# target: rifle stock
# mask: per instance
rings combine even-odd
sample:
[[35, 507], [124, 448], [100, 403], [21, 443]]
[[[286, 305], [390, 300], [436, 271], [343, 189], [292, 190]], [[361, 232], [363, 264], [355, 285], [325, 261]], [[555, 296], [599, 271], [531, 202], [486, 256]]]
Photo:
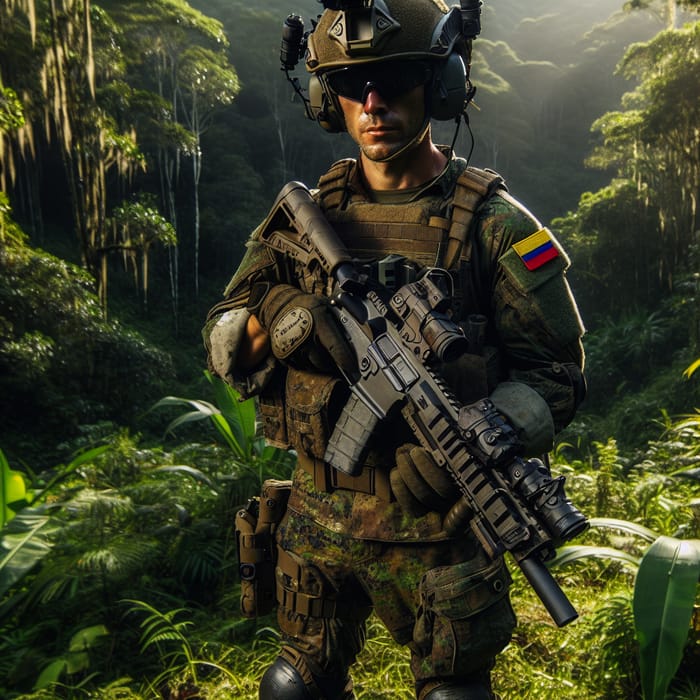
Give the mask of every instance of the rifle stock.
[[260, 236], [264, 243], [307, 267], [318, 266], [335, 281], [333, 302], [336, 315], [358, 359], [358, 376], [346, 377], [352, 393], [338, 420], [326, 450], [325, 461], [338, 470], [353, 475], [361, 469], [371, 437], [380, 422], [399, 410], [420, 444], [450, 473], [462, 496], [457, 516], [445, 520], [454, 535], [465, 526], [465, 519], [492, 558], [509, 551], [558, 626], [569, 624], [578, 614], [545, 565], [554, 555], [556, 545], [581, 533], [587, 526], [586, 518], [565, 498], [562, 478], [552, 479], [539, 460], [521, 460], [513, 431], [488, 399], [461, 407], [430, 365], [431, 359], [457, 357], [464, 348], [464, 333], [444, 312], [447, 300], [440, 287], [441, 270], [428, 270], [423, 277], [392, 292], [375, 284], [367, 287], [358, 272], [349, 253], [302, 182], [292, 182], [284, 187]]

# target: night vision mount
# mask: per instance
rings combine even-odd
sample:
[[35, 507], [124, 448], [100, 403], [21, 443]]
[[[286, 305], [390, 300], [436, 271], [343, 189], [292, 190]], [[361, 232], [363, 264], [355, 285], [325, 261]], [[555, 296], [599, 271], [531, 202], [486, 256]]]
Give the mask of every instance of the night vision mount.
[[[380, 10], [376, 4], [383, 5], [382, 1], [368, 0], [318, 0], [325, 10], [342, 11], [346, 18], [346, 44], [348, 53], [362, 53], [373, 48], [384, 23], [375, 21]], [[303, 19], [299, 15], [290, 14], [283, 23], [280, 53], [281, 68], [285, 73], [286, 77], [304, 104], [306, 115], [309, 119], [316, 121], [318, 116], [298, 78], [290, 75], [307, 52], [308, 37], [316, 28], [320, 16], [315, 20], [311, 20], [311, 30], [305, 30]], [[461, 28], [456, 29], [466, 41], [475, 39], [481, 32], [481, 0], [460, 0], [459, 7], [461, 18]]]

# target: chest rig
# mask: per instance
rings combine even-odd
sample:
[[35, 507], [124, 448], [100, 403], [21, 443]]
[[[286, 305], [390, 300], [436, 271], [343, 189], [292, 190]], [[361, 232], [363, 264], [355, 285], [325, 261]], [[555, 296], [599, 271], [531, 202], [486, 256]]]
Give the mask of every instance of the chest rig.
[[404, 256], [418, 267], [440, 267], [451, 271], [454, 283], [454, 311], [463, 316], [465, 296], [472, 299], [470, 311], [477, 311], [476, 294], [472, 293], [474, 285], [469, 267], [472, 255], [472, 226], [476, 210], [498, 189], [506, 190], [503, 178], [495, 172], [465, 165], [452, 190], [447, 195], [440, 191], [426, 193], [412, 202], [389, 204], [371, 202], [358, 184], [357, 162], [353, 159], [344, 159], [336, 162], [319, 180], [317, 199], [326, 216], [351, 253], [360, 260], [378, 261], [378, 280], [389, 287], [397, 287], [411, 280], [401, 276], [402, 270], [392, 269], [390, 256], [394, 259]]
[[[400, 260], [400, 264], [414, 271], [426, 267], [440, 267], [450, 271], [454, 290], [452, 305], [457, 320], [479, 312], [472, 289], [473, 285], [470, 264], [475, 215], [480, 206], [500, 188], [505, 188], [502, 178], [496, 173], [469, 167], [462, 160], [452, 164], [458, 171], [444, 174], [452, 179], [454, 186], [436, 186], [412, 202], [393, 204], [371, 202], [361, 185], [356, 161], [347, 159], [336, 163], [320, 178], [315, 197], [329, 222], [349, 251], [365, 268], [374, 264], [378, 270], [377, 280], [395, 289], [412, 279], [405, 279], [385, 261]], [[359, 476], [348, 476], [326, 464], [322, 458], [337, 415], [333, 397], [345, 388], [342, 381], [334, 377], [309, 373], [289, 368], [286, 373], [283, 404], [275, 402], [273, 408], [283, 412], [279, 416], [287, 445], [296, 450], [298, 467], [312, 476], [314, 487], [326, 493], [341, 489], [380, 497], [385, 501], [391, 498], [387, 465], [394, 463], [394, 440], [380, 441], [370, 449], [365, 467]], [[323, 293], [329, 283], [327, 275], [301, 267], [297, 271], [297, 278], [305, 291]], [[398, 429], [394, 438], [400, 442], [410, 439], [410, 434], [403, 435]]]

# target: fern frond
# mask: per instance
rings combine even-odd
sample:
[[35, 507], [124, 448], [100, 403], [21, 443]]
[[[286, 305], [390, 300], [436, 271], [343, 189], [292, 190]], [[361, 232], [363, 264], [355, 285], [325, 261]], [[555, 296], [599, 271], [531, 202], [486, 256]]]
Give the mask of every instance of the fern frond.
[[225, 560], [225, 549], [224, 542], [220, 540], [205, 540], [199, 537], [184, 537], [181, 543], [177, 559], [177, 565], [182, 579], [192, 583], [207, 583], [217, 578], [221, 573], [223, 564]]
[[127, 535], [122, 535], [110, 540], [105, 546], [94, 548], [83, 553], [78, 560], [78, 565], [81, 569], [89, 571], [97, 571], [115, 576], [124, 576], [145, 569], [159, 551], [161, 545], [155, 540], [137, 538]]
[[103, 521], [109, 518], [128, 517], [133, 516], [134, 508], [131, 499], [125, 497], [115, 490], [104, 490], [84, 489], [74, 498], [66, 502], [64, 506], [67, 512], [85, 518], [95, 519]]
[[123, 601], [131, 604], [130, 612], [144, 612], [148, 614], [140, 624], [142, 631], [140, 642], [142, 652], [153, 646], [158, 646], [160, 641], [180, 641], [181, 648], [187, 658], [191, 658], [191, 650], [184, 632], [193, 623], [189, 619], [176, 622], [174, 618], [179, 614], [189, 614], [189, 610], [185, 608], [178, 608], [165, 612], [161, 612], [146, 602], [132, 599]]

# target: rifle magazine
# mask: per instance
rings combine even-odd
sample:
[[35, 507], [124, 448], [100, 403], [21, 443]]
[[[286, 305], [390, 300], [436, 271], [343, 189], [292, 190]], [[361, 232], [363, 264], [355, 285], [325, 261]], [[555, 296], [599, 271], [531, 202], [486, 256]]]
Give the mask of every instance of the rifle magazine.
[[343, 473], [356, 477], [361, 471], [368, 449], [370, 439], [380, 419], [356, 396], [352, 393], [340, 415], [329, 440], [324, 457], [324, 461]]

